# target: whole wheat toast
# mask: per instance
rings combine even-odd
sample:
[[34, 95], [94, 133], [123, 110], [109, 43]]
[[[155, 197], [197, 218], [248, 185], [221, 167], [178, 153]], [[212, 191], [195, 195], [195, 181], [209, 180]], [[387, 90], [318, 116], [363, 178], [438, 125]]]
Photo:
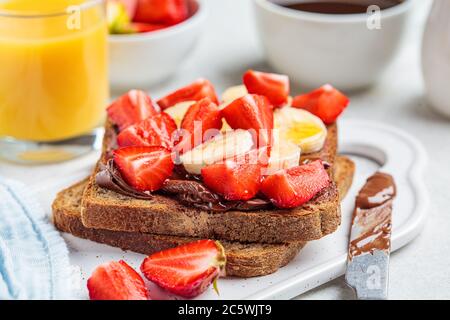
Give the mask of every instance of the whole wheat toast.
[[[142, 200], [122, 195], [100, 187], [95, 183], [95, 171], [89, 181], [84, 193], [82, 201], [82, 222], [86, 227], [116, 231], [139, 232], [187, 237], [214, 238], [232, 241], [251, 242], [278, 243], [294, 241], [309, 241], [318, 239], [335, 231], [340, 224], [340, 210], [338, 190], [333, 182], [312, 200], [300, 207], [290, 210], [286, 210], [274, 208], [269, 210], [213, 212], [183, 205], [171, 196], [156, 194], [152, 200]], [[336, 155], [337, 145], [337, 125], [328, 126], [328, 134], [323, 149], [319, 152], [302, 157], [302, 160], [311, 159], [321, 159], [330, 165], [329, 172], [331, 176]], [[103, 148], [103, 154], [100, 161], [105, 164], [109, 146], [115, 145], [116, 136], [112, 125], [107, 122]]]
[[[193, 238], [156, 235], [146, 233], [113, 231], [87, 228], [81, 223], [81, 199], [83, 191], [87, 183], [87, 179], [60, 192], [57, 196], [52, 206], [53, 210], [53, 219], [56, 227], [61, 231], [70, 233], [78, 237], [88, 239], [124, 249], [146, 254], [151, 254], [158, 251], [173, 247], [186, 242], [193, 241]], [[268, 244], [229, 242], [223, 242], [226, 251], [227, 261], [226, 272], [228, 276], [249, 277], [266, 275], [274, 272], [292, 260], [304, 245], [304, 242], [294, 242], [283, 244]], [[341, 199], [345, 196], [352, 183], [354, 171], [354, 164], [350, 159], [343, 157], [337, 157], [334, 175]]]

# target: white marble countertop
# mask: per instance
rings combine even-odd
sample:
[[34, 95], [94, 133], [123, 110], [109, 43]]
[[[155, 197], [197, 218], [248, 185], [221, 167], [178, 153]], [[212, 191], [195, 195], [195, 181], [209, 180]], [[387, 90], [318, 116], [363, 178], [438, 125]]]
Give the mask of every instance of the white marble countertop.
[[[450, 171], [447, 167], [450, 157], [450, 121], [438, 116], [429, 109], [425, 101], [424, 92], [420, 69], [420, 44], [423, 27], [430, 1], [426, 0], [418, 3], [410, 24], [407, 36], [401, 52], [380, 83], [368, 91], [358, 93], [351, 95], [351, 105], [343, 117], [370, 119], [392, 124], [414, 135], [422, 142], [429, 154], [429, 167], [424, 181], [430, 193], [431, 203], [427, 224], [421, 235], [410, 244], [392, 255], [390, 271], [390, 299], [450, 299], [450, 218], [448, 214], [450, 207], [449, 187]], [[165, 83], [151, 90], [151, 95], [156, 97], [189, 82], [200, 75], [209, 79], [215, 84], [218, 91], [240, 82], [242, 73], [249, 68], [271, 70], [264, 62], [263, 55], [254, 29], [251, 0], [208, 0], [209, 14], [206, 31], [195, 51], [176, 76]], [[94, 163], [97, 155], [92, 154], [64, 164], [30, 167], [0, 163], [0, 175], [18, 179], [30, 184], [39, 180], [41, 189], [50, 188], [45, 182], [56, 176], [63, 176], [68, 169], [80, 168], [80, 176], [87, 174], [86, 163]], [[350, 299], [352, 295], [340, 278], [298, 297], [298, 299]]]

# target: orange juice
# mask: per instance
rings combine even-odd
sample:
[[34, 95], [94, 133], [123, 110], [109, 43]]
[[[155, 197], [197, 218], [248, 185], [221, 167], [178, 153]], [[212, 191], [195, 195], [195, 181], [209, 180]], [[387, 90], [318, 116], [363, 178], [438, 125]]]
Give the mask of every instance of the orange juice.
[[107, 30], [102, 1], [70, 0], [0, 0], [0, 137], [6, 136], [21, 140], [40, 141], [53, 141], [73, 137], [84, 133], [100, 124], [108, 98], [107, 55]]

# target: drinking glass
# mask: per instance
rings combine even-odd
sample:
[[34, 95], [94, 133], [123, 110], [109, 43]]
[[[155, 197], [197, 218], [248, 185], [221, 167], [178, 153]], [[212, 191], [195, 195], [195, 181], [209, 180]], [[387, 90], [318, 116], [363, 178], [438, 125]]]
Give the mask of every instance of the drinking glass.
[[109, 95], [107, 67], [107, 29], [105, 4], [104, 0], [0, 0], [0, 157], [16, 162], [29, 163], [52, 162], [66, 160], [87, 152], [100, 145], [101, 129], [96, 129], [102, 122]]

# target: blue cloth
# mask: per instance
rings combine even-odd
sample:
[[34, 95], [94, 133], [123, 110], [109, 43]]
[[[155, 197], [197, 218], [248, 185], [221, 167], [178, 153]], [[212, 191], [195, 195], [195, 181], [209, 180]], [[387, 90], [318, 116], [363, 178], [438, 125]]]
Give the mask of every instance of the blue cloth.
[[72, 295], [72, 277], [73, 269], [70, 265], [67, 247], [63, 239], [48, 218], [36, 200], [29, 195], [24, 185], [18, 182], [4, 179], [0, 177], [0, 300], [7, 299], [70, 299]]

